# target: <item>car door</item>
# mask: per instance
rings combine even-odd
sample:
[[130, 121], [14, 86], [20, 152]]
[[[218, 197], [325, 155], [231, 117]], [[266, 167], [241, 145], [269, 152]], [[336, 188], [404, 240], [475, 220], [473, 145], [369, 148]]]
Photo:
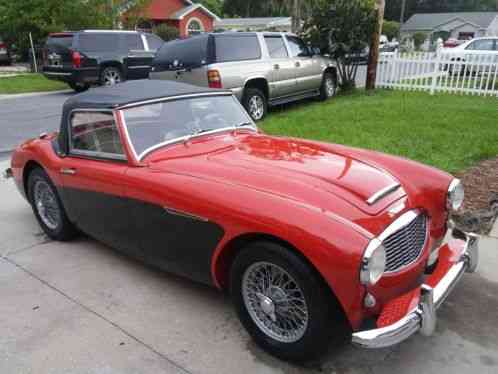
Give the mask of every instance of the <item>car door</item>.
[[117, 249], [127, 252], [138, 253], [138, 242], [131, 227], [131, 222], [129, 218], [129, 205], [124, 195], [128, 165], [118, 130], [112, 112], [104, 111], [83, 110], [73, 112], [69, 118], [70, 150], [68, 156], [62, 159], [60, 171], [63, 185], [62, 196], [67, 213], [71, 220], [75, 222], [77, 227], [87, 234]]
[[126, 66], [127, 74], [127, 79], [147, 79], [150, 72], [152, 61], [155, 55], [155, 51], [153, 51], [146, 49], [146, 41], [144, 36], [138, 33], [125, 33], [124, 38], [126, 47], [127, 55], [124, 61]]
[[296, 82], [296, 92], [304, 92], [319, 89], [322, 81], [322, 75], [319, 60], [313, 58], [310, 50], [300, 38], [293, 36], [286, 36], [292, 60], [295, 68]]
[[492, 62], [495, 56], [494, 48], [495, 44], [495, 40], [490, 38], [488, 39], [479, 39], [474, 41], [467, 46], [465, 50], [465, 61], [467, 61], [467, 70], [476, 73], [480, 71], [484, 71], [486, 69], [479, 63], [487, 63]]
[[291, 58], [283, 37], [280, 35], [269, 34], [264, 36], [265, 42], [271, 62], [270, 87], [272, 99], [292, 95], [296, 89], [296, 76], [294, 62]]

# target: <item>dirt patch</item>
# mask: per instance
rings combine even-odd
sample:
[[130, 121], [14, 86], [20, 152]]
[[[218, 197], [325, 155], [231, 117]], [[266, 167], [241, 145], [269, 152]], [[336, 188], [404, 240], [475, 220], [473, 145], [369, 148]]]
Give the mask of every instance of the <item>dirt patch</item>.
[[484, 161], [468, 169], [455, 175], [462, 180], [465, 188], [465, 201], [463, 209], [459, 214], [453, 217], [456, 223], [464, 230], [483, 234], [489, 233], [498, 214], [498, 157], [493, 159]]

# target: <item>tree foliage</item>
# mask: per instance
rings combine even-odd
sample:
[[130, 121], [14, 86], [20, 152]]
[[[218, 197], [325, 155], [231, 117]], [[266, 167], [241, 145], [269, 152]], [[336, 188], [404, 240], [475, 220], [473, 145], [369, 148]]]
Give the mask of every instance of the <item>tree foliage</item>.
[[221, 17], [223, 16], [223, 0], [194, 0], [195, 3], [200, 3], [212, 12], [218, 16]]
[[25, 56], [29, 46], [29, 35], [31, 31], [35, 44], [45, 39], [48, 33], [66, 30], [76, 30], [84, 28], [99, 28], [110, 27], [112, 24], [106, 4], [110, 3], [102, 0], [24, 0], [20, 1], [0, 0], [0, 33], [5, 40], [17, 47], [17, 52]]
[[415, 47], [416, 50], [420, 50], [420, 49], [423, 44], [427, 39], [428, 35], [426, 33], [422, 32], [416, 32], [413, 36], [413, 40]]
[[374, 31], [377, 19], [375, 9], [375, 0], [318, 0], [313, 8], [310, 16], [304, 26], [303, 35], [306, 39], [336, 60], [343, 88], [354, 87], [357, 70], [357, 65], [347, 65], [347, 56], [358, 54], [365, 50], [369, 45]]
[[[496, 0], [414, 0], [406, 0], [406, 4], [405, 21], [415, 13], [431, 13], [452, 12], [475, 11], [498, 11], [498, 4]], [[399, 21], [400, 19], [402, 0], [387, 0], [386, 4], [385, 19], [390, 20]]]
[[166, 42], [180, 38], [179, 37], [179, 30], [175, 27], [165, 24], [160, 24], [153, 28], [153, 33], [157, 35], [163, 39]]

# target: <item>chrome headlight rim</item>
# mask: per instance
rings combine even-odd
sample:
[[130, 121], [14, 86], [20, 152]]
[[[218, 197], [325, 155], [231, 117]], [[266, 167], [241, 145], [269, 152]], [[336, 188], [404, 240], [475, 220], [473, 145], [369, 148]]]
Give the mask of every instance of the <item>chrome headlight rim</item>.
[[460, 179], [453, 179], [448, 188], [446, 205], [448, 210], [453, 211], [458, 211], [462, 206], [464, 201], [465, 195], [464, 188]]
[[385, 248], [382, 243], [379, 239], [375, 238], [369, 244], [366, 249], [362, 258], [361, 266], [360, 271], [360, 281], [363, 285], [368, 286], [372, 286], [376, 284], [381, 279], [385, 272], [386, 262], [386, 252]]

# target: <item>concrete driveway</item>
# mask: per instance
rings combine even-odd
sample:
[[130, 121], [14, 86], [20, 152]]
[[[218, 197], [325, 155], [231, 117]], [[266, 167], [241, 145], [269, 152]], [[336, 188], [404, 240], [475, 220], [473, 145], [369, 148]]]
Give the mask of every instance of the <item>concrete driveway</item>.
[[[339, 355], [326, 357], [323, 361], [306, 368], [289, 365], [269, 356], [255, 346], [238, 321], [227, 297], [212, 289], [149, 268], [87, 238], [82, 238], [70, 243], [51, 242], [42, 234], [28, 205], [19, 195], [12, 182], [1, 179], [0, 185], [0, 281], [0, 373], [210, 373], [214, 374], [249, 373], [441, 373], [498, 373], [498, 239], [484, 238], [482, 245], [482, 264], [477, 274], [466, 276], [439, 312], [439, 322], [436, 334], [429, 338], [417, 336], [394, 348], [375, 351], [359, 350], [348, 345]], [[7, 162], [0, 162], [0, 169], [7, 167]]]

